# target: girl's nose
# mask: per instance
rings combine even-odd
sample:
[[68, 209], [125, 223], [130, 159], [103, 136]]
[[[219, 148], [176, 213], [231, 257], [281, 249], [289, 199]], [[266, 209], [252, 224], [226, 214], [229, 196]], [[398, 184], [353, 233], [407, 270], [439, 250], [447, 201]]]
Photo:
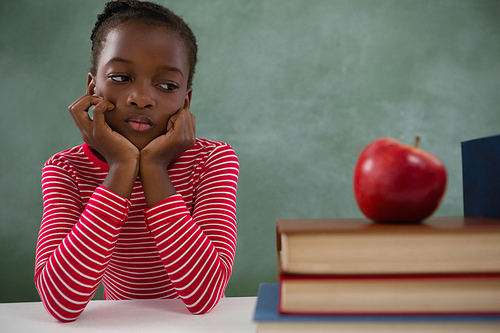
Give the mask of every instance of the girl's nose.
[[146, 87], [140, 85], [136, 85], [130, 93], [127, 98], [127, 105], [136, 107], [141, 108], [155, 108], [155, 100], [153, 96], [153, 92], [152, 92]]

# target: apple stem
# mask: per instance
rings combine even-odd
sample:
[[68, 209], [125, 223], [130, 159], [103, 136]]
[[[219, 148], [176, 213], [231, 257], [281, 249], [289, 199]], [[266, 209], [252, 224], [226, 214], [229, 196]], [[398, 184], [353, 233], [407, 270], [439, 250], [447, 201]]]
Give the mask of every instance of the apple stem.
[[415, 143], [415, 147], [418, 148], [420, 143], [420, 137], [418, 136], [416, 136]]

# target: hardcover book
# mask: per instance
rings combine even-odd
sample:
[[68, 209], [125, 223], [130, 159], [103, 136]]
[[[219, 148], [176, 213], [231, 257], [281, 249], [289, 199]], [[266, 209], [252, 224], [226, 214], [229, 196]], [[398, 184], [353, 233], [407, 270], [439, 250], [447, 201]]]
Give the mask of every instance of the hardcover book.
[[499, 175], [500, 167], [500, 135], [488, 137], [462, 142], [461, 146], [462, 152], [463, 199], [465, 216], [482, 216], [496, 218], [500, 218], [500, 179]]
[[500, 274], [466, 274], [456, 275], [440, 274], [438, 275], [414, 275], [330, 276], [311, 276], [281, 275], [280, 280], [281, 287], [280, 294], [280, 312], [294, 314], [333, 314], [346, 315], [355, 314], [360, 315], [373, 314], [377, 315], [396, 314], [405, 315], [454, 314], [458, 315], [469, 314], [500, 314]]
[[403, 225], [389, 225], [376, 223], [364, 218], [322, 219], [301, 219], [277, 220], [277, 244], [279, 267], [281, 274], [331, 275], [386, 274], [425, 274], [500, 273], [500, 219], [476, 217], [432, 217], [419, 224]]
[[307, 315], [291, 315], [281, 314], [278, 309], [280, 287], [278, 283], [262, 283], [259, 288], [253, 320], [257, 323], [257, 333], [286, 332], [290, 333], [299, 332], [352, 332], [365, 333], [382, 332], [386, 333], [393, 332], [462, 332], [466, 331], [473, 332], [500, 332], [500, 316], [494, 315], [415, 315], [411, 316], [397, 315]]

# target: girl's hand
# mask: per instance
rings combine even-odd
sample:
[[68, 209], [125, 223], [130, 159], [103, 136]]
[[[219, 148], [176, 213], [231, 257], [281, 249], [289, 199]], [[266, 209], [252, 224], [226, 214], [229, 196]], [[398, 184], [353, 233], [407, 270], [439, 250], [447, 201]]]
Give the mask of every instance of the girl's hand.
[[[69, 106], [69, 111], [81, 133], [83, 140], [99, 152], [105, 159], [109, 165], [126, 161], [134, 160], [138, 160], [140, 155], [139, 150], [127, 139], [120, 134], [112, 130], [105, 121], [104, 113], [114, 109], [114, 105], [108, 101], [98, 96], [84, 95]], [[92, 120], [88, 114], [88, 110], [94, 105], [92, 112]]]
[[[105, 121], [104, 113], [114, 109], [114, 105], [100, 97], [87, 95], [81, 97], [69, 106], [69, 111], [81, 133], [83, 140], [98, 152], [106, 161], [109, 167], [109, 171], [102, 185], [116, 194], [125, 198], [130, 198], [133, 187], [138, 174], [140, 153], [139, 151], [130, 141], [120, 134], [112, 130]], [[93, 106], [92, 115], [92, 120], [88, 114], [88, 109]]]
[[149, 164], [153, 163], [167, 167], [170, 162], [176, 157], [193, 146], [196, 139], [195, 116], [190, 113], [189, 109], [180, 109], [173, 115], [170, 118], [167, 125], [166, 133], [153, 140], [140, 151], [141, 157], [140, 162], [142, 167], [145, 163]]
[[167, 171], [168, 166], [173, 159], [193, 146], [196, 140], [195, 125], [195, 118], [188, 109], [181, 109], [170, 117], [167, 126], [166, 133], [156, 138], [140, 151], [141, 155], [140, 160], [140, 170], [139, 172], [144, 192], [147, 205], [151, 207], [162, 200], [176, 193]]

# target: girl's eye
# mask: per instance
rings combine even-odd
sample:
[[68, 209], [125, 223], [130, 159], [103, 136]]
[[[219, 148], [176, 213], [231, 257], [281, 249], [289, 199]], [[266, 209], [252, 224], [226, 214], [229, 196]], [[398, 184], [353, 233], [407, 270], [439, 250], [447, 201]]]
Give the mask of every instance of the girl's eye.
[[130, 77], [123, 75], [113, 75], [109, 77], [112, 80], [116, 82], [128, 82], [130, 81]]
[[162, 83], [157, 85], [163, 90], [172, 91], [176, 91], [178, 88], [178, 86], [174, 84], [170, 83]]

